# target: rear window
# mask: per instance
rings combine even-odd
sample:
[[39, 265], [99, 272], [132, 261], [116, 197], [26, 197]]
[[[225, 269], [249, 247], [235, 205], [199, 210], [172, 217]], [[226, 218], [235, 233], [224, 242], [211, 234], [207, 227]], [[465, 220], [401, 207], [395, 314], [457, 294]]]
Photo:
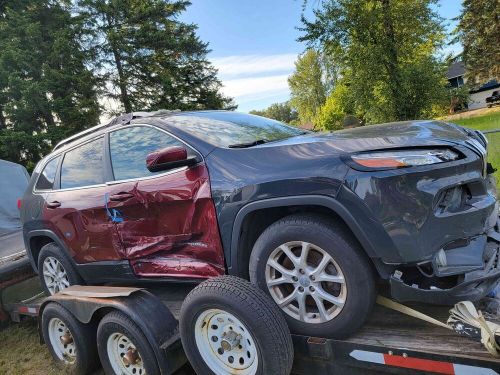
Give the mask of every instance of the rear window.
[[278, 121], [258, 116], [233, 112], [225, 112], [199, 112], [191, 114], [176, 115], [168, 118], [168, 123], [177, 127], [182, 130], [218, 147], [228, 147], [232, 145], [245, 144], [261, 140], [269, 142], [285, 139], [305, 133], [304, 129], [292, 127]]
[[101, 138], [94, 140], [67, 152], [64, 157], [61, 169], [61, 189], [74, 188], [100, 184], [104, 182], [103, 151], [103, 136]]
[[57, 168], [59, 163], [60, 157], [58, 156], [47, 163], [42, 171], [39, 176], [36, 185], [36, 190], [49, 190], [53, 189], [55, 178], [57, 172]]

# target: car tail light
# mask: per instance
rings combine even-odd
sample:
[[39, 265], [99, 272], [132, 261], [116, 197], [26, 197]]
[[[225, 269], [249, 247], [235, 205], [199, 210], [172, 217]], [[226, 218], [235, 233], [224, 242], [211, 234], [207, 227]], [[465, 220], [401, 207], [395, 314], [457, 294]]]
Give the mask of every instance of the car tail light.
[[17, 206], [18, 210], [20, 210], [22, 206], [22, 199], [18, 199], [17, 202]]

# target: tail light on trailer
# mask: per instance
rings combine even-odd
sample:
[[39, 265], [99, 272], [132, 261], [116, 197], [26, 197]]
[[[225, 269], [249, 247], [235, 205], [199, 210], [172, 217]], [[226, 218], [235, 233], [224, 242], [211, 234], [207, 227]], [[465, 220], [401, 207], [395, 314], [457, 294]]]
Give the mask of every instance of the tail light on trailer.
[[22, 199], [18, 199], [17, 202], [17, 206], [18, 210], [20, 210], [22, 206]]

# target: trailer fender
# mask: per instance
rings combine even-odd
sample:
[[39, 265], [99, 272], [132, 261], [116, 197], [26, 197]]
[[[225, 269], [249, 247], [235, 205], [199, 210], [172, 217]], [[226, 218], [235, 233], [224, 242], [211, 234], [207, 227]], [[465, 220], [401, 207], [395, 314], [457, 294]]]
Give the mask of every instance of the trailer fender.
[[42, 342], [41, 329], [41, 317], [46, 306], [51, 303], [57, 303], [74, 315], [76, 319], [85, 324], [101, 319], [107, 313], [113, 310], [118, 310], [132, 319], [139, 327], [144, 334], [153, 349], [162, 374], [170, 374], [182, 366], [186, 361], [180, 340], [177, 321], [168, 308], [155, 296], [146, 290], [138, 288], [95, 286], [72, 286], [46, 299], [39, 308], [39, 332]]

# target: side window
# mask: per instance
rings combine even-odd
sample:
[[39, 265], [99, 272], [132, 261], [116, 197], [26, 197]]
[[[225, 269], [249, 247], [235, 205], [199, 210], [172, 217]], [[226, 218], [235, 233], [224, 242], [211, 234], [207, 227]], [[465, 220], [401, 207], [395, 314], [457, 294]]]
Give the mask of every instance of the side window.
[[64, 157], [61, 169], [61, 189], [81, 187], [99, 184], [103, 183], [104, 166], [103, 165], [103, 137], [102, 137], [67, 152]]
[[182, 142], [155, 128], [143, 126], [135, 126], [122, 129], [111, 132], [109, 136], [111, 161], [115, 180], [122, 180], [150, 176], [160, 172], [150, 172], [146, 166], [146, 158], [149, 153], [171, 146], [185, 146]]
[[47, 163], [38, 178], [35, 189], [38, 190], [49, 190], [53, 189], [57, 168], [60, 159], [60, 155]]

